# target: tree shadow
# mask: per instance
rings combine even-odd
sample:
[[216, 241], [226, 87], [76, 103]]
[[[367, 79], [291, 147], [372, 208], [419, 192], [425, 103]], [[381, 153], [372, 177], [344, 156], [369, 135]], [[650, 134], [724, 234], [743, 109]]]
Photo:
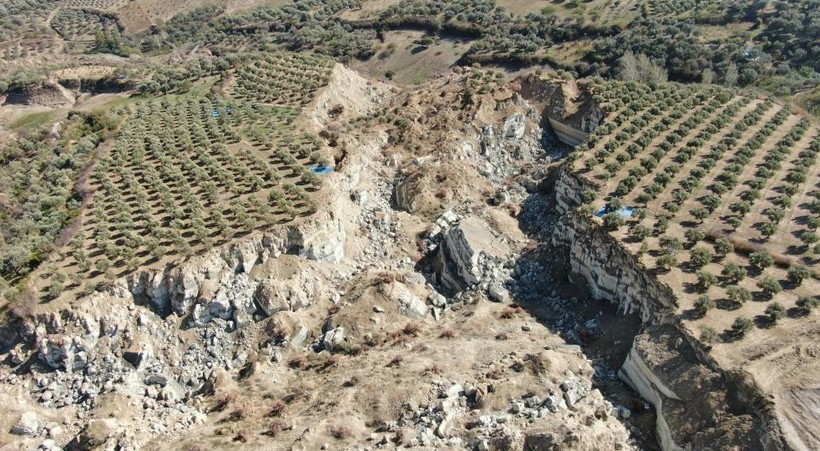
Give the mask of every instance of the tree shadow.
[[716, 308], [727, 311], [734, 311], [740, 308], [742, 304], [735, 302], [725, 298], [715, 300]]
[[698, 310], [694, 308], [684, 310], [680, 316], [682, 319], [690, 321], [698, 320], [704, 318], [706, 315], [702, 313]]

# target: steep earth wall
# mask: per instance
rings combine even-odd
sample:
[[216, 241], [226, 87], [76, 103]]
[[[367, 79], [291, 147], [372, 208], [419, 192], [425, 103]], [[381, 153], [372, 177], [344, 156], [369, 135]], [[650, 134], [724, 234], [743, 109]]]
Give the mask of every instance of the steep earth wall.
[[655, 407], [657, 415], [656, 434], [663, 450], [696, 449], [726, 449], [738, 446], [742, 449], [787, 449], [771, 409], [771, 402], [741, 374], [735, 374], [720, 368], [708, 355], [703, 346], [682, 328], [675, 314], [677, 300], [671, 288], [659, 281], [632, 255], [600, 227], [596, 219], [584, 216], [574, 209], [582, 203], [581, 195], [587, 184], [563, 167], [556, 180], [555, 193], [562, 216], [555, 228], [552, 238], [553, 244], [567, 249], [572, 273], [585, 279], [595, 297], [617, 303], [621, 312], [639, 314], [644, 325], [644, 332], [635, 338], [632, 349], [618, 375]]
[[[320, 214], [321, 218], [315, 218], [305, 225], [283, 229], [277, 232], [262, 233], [250, 237], [224, 249], [218, 249], [169, 269], [141, 271], [128, 276], [125, 280], [129, 291], [136, 297], [141, 297], [159, 313], [165, 315], [172, 313], [181, 316], [192, 314], [195, 321], [207, 320], [208, 315], [215, 314], [223, 319], [240, 319], [226, 313], [204, 312], [208, 306], [196, 302], [209, 296], [201, 296], [207, 280], [220, 286], [232, 283], [238, 273], [250, 274], [254, 266], [286, 253], [295, 253], [310, 260], [338, 262], [342, 257], [346, 235], [340, 220], [334, 218], [328, 214]], [[256, 306], [248, 305], [247, 313], [256, 314]], [[234, 306], [228, 312], [232, 314], [243, 306]], [[218, 310], [223, 306], [210, 306]]]

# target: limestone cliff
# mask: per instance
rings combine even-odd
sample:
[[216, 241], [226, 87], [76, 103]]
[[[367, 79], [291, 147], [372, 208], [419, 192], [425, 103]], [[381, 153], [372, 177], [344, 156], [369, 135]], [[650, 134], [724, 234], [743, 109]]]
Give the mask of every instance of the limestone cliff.
[[582, 142], [597, 128], [603, 117], [603, 113], [599, 106], [593, 100], [589, 92], [581, 86], [574, 80], [552, 79], [543, 79], [533, 73], [518, 80], [522, 97], [540, 106], [542, 113], [543, 122], [548, 123], [560, 140], [569, 145], [576, 146]]
[[671, 289], [651, 276], [643, 266], [595, 223], [575, 212], [569, 212], [557, 223], [552, 244], [569, 246], [570, 264], [574, 273], [584, 278], [596, 298], [609, 300], [618, 303], [621, 311], [628, 314], [637, 312], [641, 317], [643, 322], [663, 323], [671, 315], [677, 303]]
[[582, 203], [578, 194], [584, 183], [564, 168], [557, 179], [555, 190], [557, 203], [564, 213], [555, 228], [552, 238], [553, 244], [567, 249], [573, 277], [580, 277], [586, 282], [595, 297], [617, 303], [620, 312], [640, 314], [645, 331], [635, 338], [632, 349], [618, 375], [654, 406], [657, 415], [656, 435], [663, 450], [696, 449], [725, 449], [738, 446], [744, 449], [787, 449], [771, 407], [771, 402], [742, 375], [726, 372], [710, 359], [700, 343], [685, 332], [676, 315], [677, 300], [672, 290], [656, 278], [593, 218], [584, 216], [573, 209]]

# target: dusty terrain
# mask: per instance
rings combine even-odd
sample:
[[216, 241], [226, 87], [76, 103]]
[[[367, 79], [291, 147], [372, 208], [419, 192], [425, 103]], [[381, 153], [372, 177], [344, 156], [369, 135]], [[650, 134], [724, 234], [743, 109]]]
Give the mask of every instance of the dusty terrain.
[[[251, 235], [169, 268], [140, 270], [80, 299], [62, 299], [38, 308], [5, 331], [11, 344], [3, 374], [3, 396], [17, 404], [1, 440], [8, 449], [108, 448], [153, 449], [159, 446], [190, 450], [228, 446], [249, 449], [332, 449], [404, 446], [420, 449], [508, 449], [526, 446], [547, 449], [628, 449], [639, 443], [652, 444], [651, 433], [618, 418], [639, 418], [644, 405], [628, 395], [615, 404], [594, 387], [597, 370], [577, 345], [569, 345], [559, 334], [579, 327], [570, 311], [539, 317], [514, 304], [506, 282], [538, 271], [538, 261], [516, 261], [523, 250], [537, 244], [516, 218], [520, 203], [547, 173], [532, 164], [548, 157], [540, 142], [542, 131], [530, 108], [493, 73], [475, 70], [444, 74], [432, 86], [405, 92], [386, 86], [373, 90], [372, 83], [339, 65], [304, 115], [311, 127], [335, 131], [341, 137], [336, 148], [347, 150], [335, 173], [324, 176], [320, 211], [307, 219]], [[558, 304], [570, 302], [554, 291], [537, 292], [529, 285], [529, 299]], [[479, 87], [484, 93], [465, 99], [467, 85]], [[344, 115], [326, 114], [335, 105], [344, 105]], [[410, 173], [418, 174], [415, 185], [404, 183]], [[382, 114], [403, 119], [383, 123]], [[396, 195], [413, 201], [400, 207]]]
[[[398, 0], [367, 1], [339, 13], [336, 2], [316, 2], [282, 16], [292, 29], [278, 30], [279, 19], [254, 19], [252, 7], [290, 5], [290, 0], [183, 0], [12, 0], [26, 5], [12, 20], [27, 36], [0, 35], [4, 97], [0, 98], [0, 138], [4, 145], [0, 203], [3, 230], [4, 270], [0, 294], [0, 400], [10, 407], [0, 418], [0, 450], [418, 449], [539, 450], [819, 449], [818, 315], [802, 301], [817, 298], [820, 247], [809, 246], [818, 217], [820, 128], [786, 103], [712, 84], [642, 84], [586, 79], [513, 60], [488, 58], [500, 66], [459, 66], [482, 31], [405, 17], [383, 30], [377, 17]], [[652, 1], [531, 2], [497, 1], [516, 17], [541, 11], [583, 28], [578, 38], [537, 46], [528, 56], [576, 70], [605, 35], [643, 14], [661, 18], [694, 13], [685, 5]], [[206, 36], [165, 26], [174, 16], [204, 6], [239, 15], [214, 27], [200, 17]], [[618, 203], [644, 209], [620, 223], [591, 213]], [[699, 24], [714, 39], [737, 39], [751, 24], [722, 28]], [[754, 268], [750, 250], [765, 250], [777, 260], [763, 268]], [[736, 281], [722, 273], [732, 262], [750, 270]], [[724, 237], [738, 248], [717, 256], [717, 239]], [[810, 272], [795, 282], [787, 267], [801, 265]], [[750, 200], [748, 214], [735, 216], [739, 200]], [[781, 225], [771, 237], [762, 235], [768, 220]], [[743, 317], [750, 323], [740, 334], [734, 325]], [[707, 252], [701, 265], [695, 262], [695, 249]], [[702, 272], [715, 275], [715, 281], [701, 284]], [[729, 299], [743, 288], [750, 299]]]

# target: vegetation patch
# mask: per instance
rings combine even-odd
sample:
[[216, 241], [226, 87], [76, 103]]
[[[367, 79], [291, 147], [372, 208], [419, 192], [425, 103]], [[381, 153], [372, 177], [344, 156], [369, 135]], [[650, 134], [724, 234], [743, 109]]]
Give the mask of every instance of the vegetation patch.
[[603, 216], [602, 223], [664, 281], [680, 293], [682, 315], [717, 330], [730, 330], [732, 338], [741, 340], [749, 331], [749, 321], [738, 316], [766, 319], [759, 324], [777, 324], [787, 311], [799, 317], [798, 299], [820, 294], [820, 234], [820, 173], [817, 162], [820, 151], [820, 128], [782, 104], [752, 95], [740, 96], [719, 87], [687, 87], [672, 83], [652, 87], [632, 83], [594, 82], [589, 89], [606, 114], [601, 126], [577, 149], [571, 166], [576, 173], [597, 189], [584, 197], [592, 203], [583, 211], [615, 211], [628, 206], [636, 213], [626, 219], [612, 213]]

